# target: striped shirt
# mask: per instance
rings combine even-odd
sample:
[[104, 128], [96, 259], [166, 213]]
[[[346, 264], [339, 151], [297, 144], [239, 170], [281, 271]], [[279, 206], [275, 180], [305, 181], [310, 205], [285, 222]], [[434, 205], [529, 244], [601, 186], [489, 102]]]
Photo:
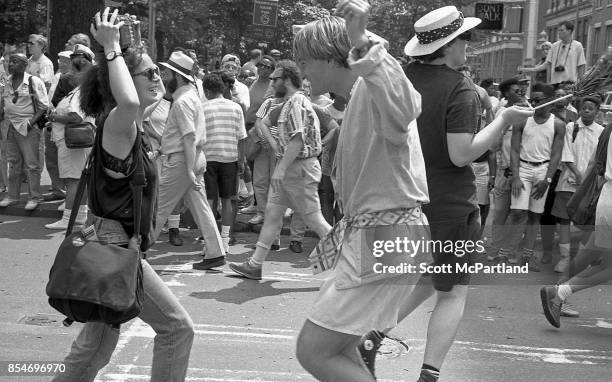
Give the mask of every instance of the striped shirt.
[[319, 156], [322, 148], [320, 132], [320, 124], [315, 112], [309, 99], [301, 92], [297, 92], [288, 99], [283, 106], [278, 121], [278, 139], [280, 152], [284, 155], [285, 148], [293, 137], [298, 134], [302, 134], [302, 147], [296, 158], [303, 159]]
[[[266, 98], [258, 110], [256, 114], [257, 118], [262, 120], [266, 118], [270, 113], [276, 107], [282, 103], [281, 99], [277, 98]], [[278, 118], [276, 118], [276, 121], [271, 121], [271, 124], [268, 126], [270, 133], [274, 139], [278, 142], [278, 131], [277, 122]], [[262, 136], [260, 136], [261, 141], [266, 139]]]
[[238, 142], [247, 136], [242, 108], [236, 103], [230, 100], [223, 98], [216, 98], [203, 103], [207, 139], [204, 149], [207, 161], [212, 162], [229, 163], [238, 161]]

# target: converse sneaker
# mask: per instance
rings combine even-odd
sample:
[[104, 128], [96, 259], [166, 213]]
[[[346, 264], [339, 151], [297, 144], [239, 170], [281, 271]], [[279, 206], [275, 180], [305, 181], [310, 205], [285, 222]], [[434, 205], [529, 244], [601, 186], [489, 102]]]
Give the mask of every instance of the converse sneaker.
[[553, 286], [548, 287], [544, 287], [540, 289], [541, 301], [545, 316], [550, 324], [557, 328], [560, 328], [560, 315], [562, 303], [560, 304], [554, 303], [553, 300], [557, 295], [557, 287]]
[[239, 275], [246, 278], [254, 280], [262, 280], [262, 267], [256, 267], [250, 264], [249, 260], [242, 263], [230, 263], [229, 266], [230, 269]]
[[369, 371], [374, 379], [376, 379], [375, 372], [375, 361], [377, 352], [380, 347], [382, 342], [385, 337], [383, 333], [376, 330], [372, 330], [363, 336], [362, 337], [357, 347], [357, 351], [360, 357], [363, 362], [363, 366]]

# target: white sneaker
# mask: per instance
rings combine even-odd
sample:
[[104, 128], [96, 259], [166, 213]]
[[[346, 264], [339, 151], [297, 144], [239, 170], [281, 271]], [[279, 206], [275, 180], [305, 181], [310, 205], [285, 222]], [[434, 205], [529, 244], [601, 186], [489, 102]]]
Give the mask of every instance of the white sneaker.
[[249, 206], [244, 208], [243, 208], [239, 210], [239, 213], [244, 214], [257, 213], [258, 211], [256, 206], [252, 205]]
[[4, 208], [17, 203], [18, 201], [7, 197], [0, 201], [0, 207], [3, 208]]
[[58, 206], [57, 210], [61, 212], [63, 212], [65, 209], [65, 201], [63, 202]]
[[555, 272], [560, 273], [565, 273], [569, 265], [570, 260], [566, 257], [562, 257], [556, 265], [554, 269]]
[[256, 215], [247, 222], [250, 224], [254, 224], [252, 225], [260, 224], [264, 222], [264, 216], [259, 214]]
[[28, 200], [24, 208], [27, 211], [32, 211], [36, 209], [38, 207], [39, 203], [37, 200]]
[[58, 221], [54, 223], [46, 224], [45, 227], [46, 229], [57, 230], [65, 230], [69, 227], [68, 226], [69, 221], [63, 218]]
[[65, 230], [68, 228], [69, 220], [71, 214], [71, 210], [64, 210], [63, 213], [62, 217], [59, 221], [52, 223], [44, 225], [46, 229], [59, 230]]

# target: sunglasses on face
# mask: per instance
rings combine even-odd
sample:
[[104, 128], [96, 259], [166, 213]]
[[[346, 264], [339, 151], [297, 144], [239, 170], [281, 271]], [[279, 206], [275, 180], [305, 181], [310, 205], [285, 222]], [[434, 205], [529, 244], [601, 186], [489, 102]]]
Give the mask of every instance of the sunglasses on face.
[[156, 76], [160, 77], [160, 71], [159, 67], [155, 66], [147, 69], [141, 72], [133, 74], [132, 77], [141, 76], [145, 76], [148, 80], [153, 81], [156, 77]]
[[282, 77], [278, 76], [276, 77], [270, 77], [270, 78], [273, 82], [277, 80], [278, 79], [282, 79]]
[[265, 68], [270, 70], [274, 70], [274, 67], [269, 65], [263, 64], [257, 64], [256, 67], [259, 68]]

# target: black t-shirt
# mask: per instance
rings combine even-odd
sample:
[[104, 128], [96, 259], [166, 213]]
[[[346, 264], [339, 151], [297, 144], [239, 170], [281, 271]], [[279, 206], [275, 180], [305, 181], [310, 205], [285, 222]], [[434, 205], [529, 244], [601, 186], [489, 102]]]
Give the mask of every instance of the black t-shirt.
[[56, 107], [58, 103], [70, 93], [74, 89], [78, 86], [78, 77], [72, 73], [68, 73], [61, 76], [51, 101], [54, 107]]
[[405, 73], [422, 97], [422, 112], [417, 120], [421, 146], [425, 162], [430, 203], [423, 208], [429, 220], [435, 221], [466, 216], [478, 208], [476, 193], [475, 177], [471, 166], [457, 167], [450, 160], [446, 133], [466, 133], [475, 134], [479, 126], [481, 115], [481, 108], [478, 95], [471, 81], [462, 74], [444, 65], [429, 65], [416, 62], [407, 66]]
[[154, 236], [157, 206], [158, 182], [156, 165], [147, 153], [148, 149], [143, 132], [139, 132], [130, 155], [133, 156], [126, 178], [116, 179], [107, 176], [104, 170], [102, 155], [102, 138], [104, 120], [96, 130], [96, 138], [94, 146], [94, 162], [88, 185], [89, 207], [93, 214], [99, 217], [111, 219], [119, 221], [128, 235], [132, 237], [134, 232], [133, 201], [133, 195], [130, 183], [136, 168], [137, 161], [135, 156], [138, 149], [142, 152], [146, 184], [143, 190], [141, 213], [141, 226], [140, 230], [141, 240], [141, 250], [145, 251], [154, 244]]

